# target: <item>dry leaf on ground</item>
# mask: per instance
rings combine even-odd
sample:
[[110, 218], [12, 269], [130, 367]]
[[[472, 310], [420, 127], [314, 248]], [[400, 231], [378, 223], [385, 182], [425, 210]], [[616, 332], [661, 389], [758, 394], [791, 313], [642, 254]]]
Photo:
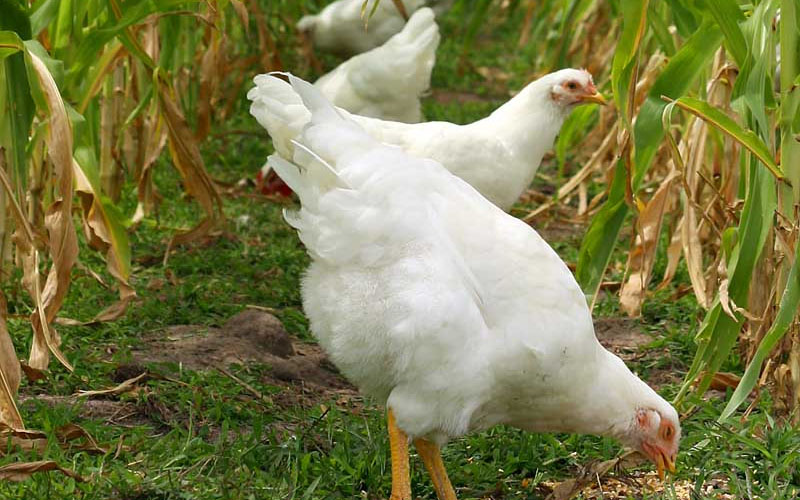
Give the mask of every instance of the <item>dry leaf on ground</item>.
[[86, 482], [86, 479], [71, 469], [67, 469], [59, 465], [53, 461], [37, 461], [33, 462], [22, 462], [14, 463], [0, 467], [0, 480], [7, 480], [15, 482], [19, 482], [29, 479], [31, 475], [37, 472], [59, 471], [72, 478], [80, 482]]

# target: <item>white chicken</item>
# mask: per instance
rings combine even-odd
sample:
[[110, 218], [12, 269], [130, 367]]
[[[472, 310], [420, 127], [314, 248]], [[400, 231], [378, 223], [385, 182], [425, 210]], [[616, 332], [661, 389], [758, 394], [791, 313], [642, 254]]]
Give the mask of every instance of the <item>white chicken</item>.
[[[349, 56], [370, 50], [383, 44], [404, 27], [405, 21], [392, 0], [368, 0], [363, 12], [367, 15], [372, 15], [366, 20], [362, 18], [362, 8], [365, 0], [337, 0], [328, 5], [316, 15], [302, 16], [297, 25], [298, 30], [310, 36], [316, 49], [344, 56]], [[401, 0], [409, 16], [415, 11], [426, 4], [426, 0]], [[451, 1], [438, 0], [430, 2], [437, 14], [448, 7]], [[373, 13], [376, 1], [380, 2]]]
[[290, 162], [276, 154], [269, 158], [274, 169], [300, 197], [301, 210], [286, 214], [287, 221], [296, 228], [313, 261], [302, 283], [303, 304], [314, 334], [340, 370], [363, 391], [387, 406], [392, 462], [392, 500], [410, 500], [408, 445], [413, 439], [441, 500], [456, 499], [443, 465], [438, 448], [453, 437], [503, 423], [529, 431], [585, 433], [612, 436], [649, 456], [662, 472], [674, 469], [681, 429], [675, 409], [629, 370], [619, 358], [602, 347], [594, 335], [591, 314], [583, 294], [566, 265], [532, 228], [494, 206], [475, 190], [432, 160], [417, 159], [398, 148], [379, 143], [328, 103], [309, 83], [290, 76], [292, 86], [312, 113], [310, 123], [296, 139]]
[[431, 73], [435, 62], [435, 55], [440, 37], [433, 11], [426, 7], [416, 10], [402, 30], [381, 46], [353, 57], [316, 81], [314, 85], [335, 105], [355, 114], [386, 120], [414, 123], [422, 121], [420, 97], [430, 86]]
[[[375, 138], [385, 143], [399, 146], [416, 157], [433, 159], [477, 189], [480, 193], [502, 209], [508, 210], [530, 184], [546, 151], [550, 149], [565, 119], [576, 105], [588, 103], [605, 103], [604, 98], [597, 92], [590, 74], [585, 70], [563, 69], [544, 76], [529, 84], [510, 100], [485, 118], [466, 125], [438, 121], [415, 124], [408, 124], [352, 115], [347, 117], [359, 124]], [[248, 92], [248, 97], [252, 102], [250, 112], [269, 133], [277, 151], [287, 158], [292, 157], [293, 141], [311, 118], [301, 99], [288, 83], [273, 75], [258, 75], [254, 80], [256, 86]]]

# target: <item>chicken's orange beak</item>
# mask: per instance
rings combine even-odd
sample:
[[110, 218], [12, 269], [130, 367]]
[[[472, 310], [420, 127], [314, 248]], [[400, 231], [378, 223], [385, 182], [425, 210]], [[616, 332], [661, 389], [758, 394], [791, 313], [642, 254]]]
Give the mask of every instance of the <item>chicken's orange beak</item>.
[[676, 470], [675, 463], [675, 455], [671, 456], [657, 446], [653, 446], [645, 443], [644, 450], [656, 466], [659, 477], [662, 482], [665, 480], [665, 469], [671, 473], [674, 474]]
[[581, 103], [596, 103], [604, 106], [607, 102], [605, 98], [600, 93], [596, 91], [593, 93], [587, 93], [580, 97]]

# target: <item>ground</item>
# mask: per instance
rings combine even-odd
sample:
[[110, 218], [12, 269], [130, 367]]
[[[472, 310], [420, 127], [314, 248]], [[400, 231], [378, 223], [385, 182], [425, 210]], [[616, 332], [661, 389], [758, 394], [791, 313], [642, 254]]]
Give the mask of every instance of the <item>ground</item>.
[[[389, 492], [389, 455], [382, 408], [365, 399], [340, 376], [314, 342], [301, 308], [298, 280], [309, 260], [295, 233], [282, 221], [281, 210], [295, 202], [258, 196], [250, 184], [237, 182], [253, 176], [270, 149], [266, 135], [248, 115], [243, 95], [237, 114], [229, 123], [219, 124], [202, 153], [212, 176], [230, 186], [225, 195], [226, 226], [202, 243], [174, 249], [165, 261], [166, 243], [176, 227], [188, 227], [199, 218], [197, 206], [181, 196], [178, 176], [164, 158], [156, 168], [156, 182], [165, 199], [159, 211], [132, 232], [134, 265], [132, 282], [139, 295], [124, 317], [112, 323], [87, 326], [59, 326], [64, 351], [76, 367], [71, 374], [54, 362], [46, 379], [22, 384], [19, 406], [27, 427], [43, 431], [46, 440], [35, 451], [10, 448], [0, 465], [25, 460], [53, 460], [79, 474], [86, 482], [54, 472], [36, 474], [22, 483], [0, 482], [0, 498], [65, 498], [134, 500], [201, 499], [387, 499]], [[612, 440], [586, 436], [534, 435], [501, 426], [451, 442], [444, 450], [444, 461], [461, 500], [564, 498], [579, 477], [578, 498], [794, 498], [800, 481], [794, 466], [800, 452], [800, 438], [792, 428], [770, 418], [769, 394], [761, 394], [748, 417], [717, 424], [726, 394], [714, 392], [691, 397], [682, 408], [684, 435], [675, 479], [659, 486], [649, 464], [599, 472], [622, 451]], [[681, 268], [673, 286], [651, 294], [639, 319], [626, 319], [620, 314], [613, 284], [603, 290], [594, 311], [599, 338], [668, 399], [675, 395], [693, 355], [700, 310], [691, 297], [675, 291], [688, 278]], [[530, 51], [483, 50], [471, 60], [475, 71], [458, 72], [459, 41], [444, 37], [433, 79], [433, 93], [423, 101], [427, 118], [466, 122], [487, 114], [524, 83], [532, 71], [526, 66]], [[102, 260], [82, 244], [81, 263], [61, 315], [85, 321], [114, 299], [114, 292], [98, 285], [85, 267], [106, 276]], [[533, 224], [569, 264], [574, 264], [584, 227], [554, 213], [534, 219]], [[11, 330], [20, 353], [27, 352], [30, 335], [26, 318], [32, 309], [16, 280], [6, 280]], [[536, 193], [513, 211], [523, 216], [563, 180], [550, 157], [533, 184]], [[412, 456], [413, 496], [429, 500], [436, 497], [419, 460]], [[98, 444], [75, 432], [75, 440], [59, 439], [69, 423], [78, 424]], [[609, 283], [618, 282], [625, 255], [614, 254]], [[136, 192], [131, 184], [124, 199], [126, 213], [133, 213]], [[742, 370], [734, 358], [725, 370]], [[664, 267], [663, 254], [656, 264], [656, 272]], [[577, 168], [567, 157], [567, 173]], [[88, 390], [109, 391], [78, 396]]]

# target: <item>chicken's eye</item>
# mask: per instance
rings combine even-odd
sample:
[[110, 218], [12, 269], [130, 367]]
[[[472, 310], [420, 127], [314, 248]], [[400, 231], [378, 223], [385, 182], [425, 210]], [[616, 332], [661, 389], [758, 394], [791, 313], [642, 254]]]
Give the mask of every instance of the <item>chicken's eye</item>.
[[566, 83], [566, 87], [570, 90], [576, 90], [578, 86], [576, 82], [572, 81], [570, 81]]

